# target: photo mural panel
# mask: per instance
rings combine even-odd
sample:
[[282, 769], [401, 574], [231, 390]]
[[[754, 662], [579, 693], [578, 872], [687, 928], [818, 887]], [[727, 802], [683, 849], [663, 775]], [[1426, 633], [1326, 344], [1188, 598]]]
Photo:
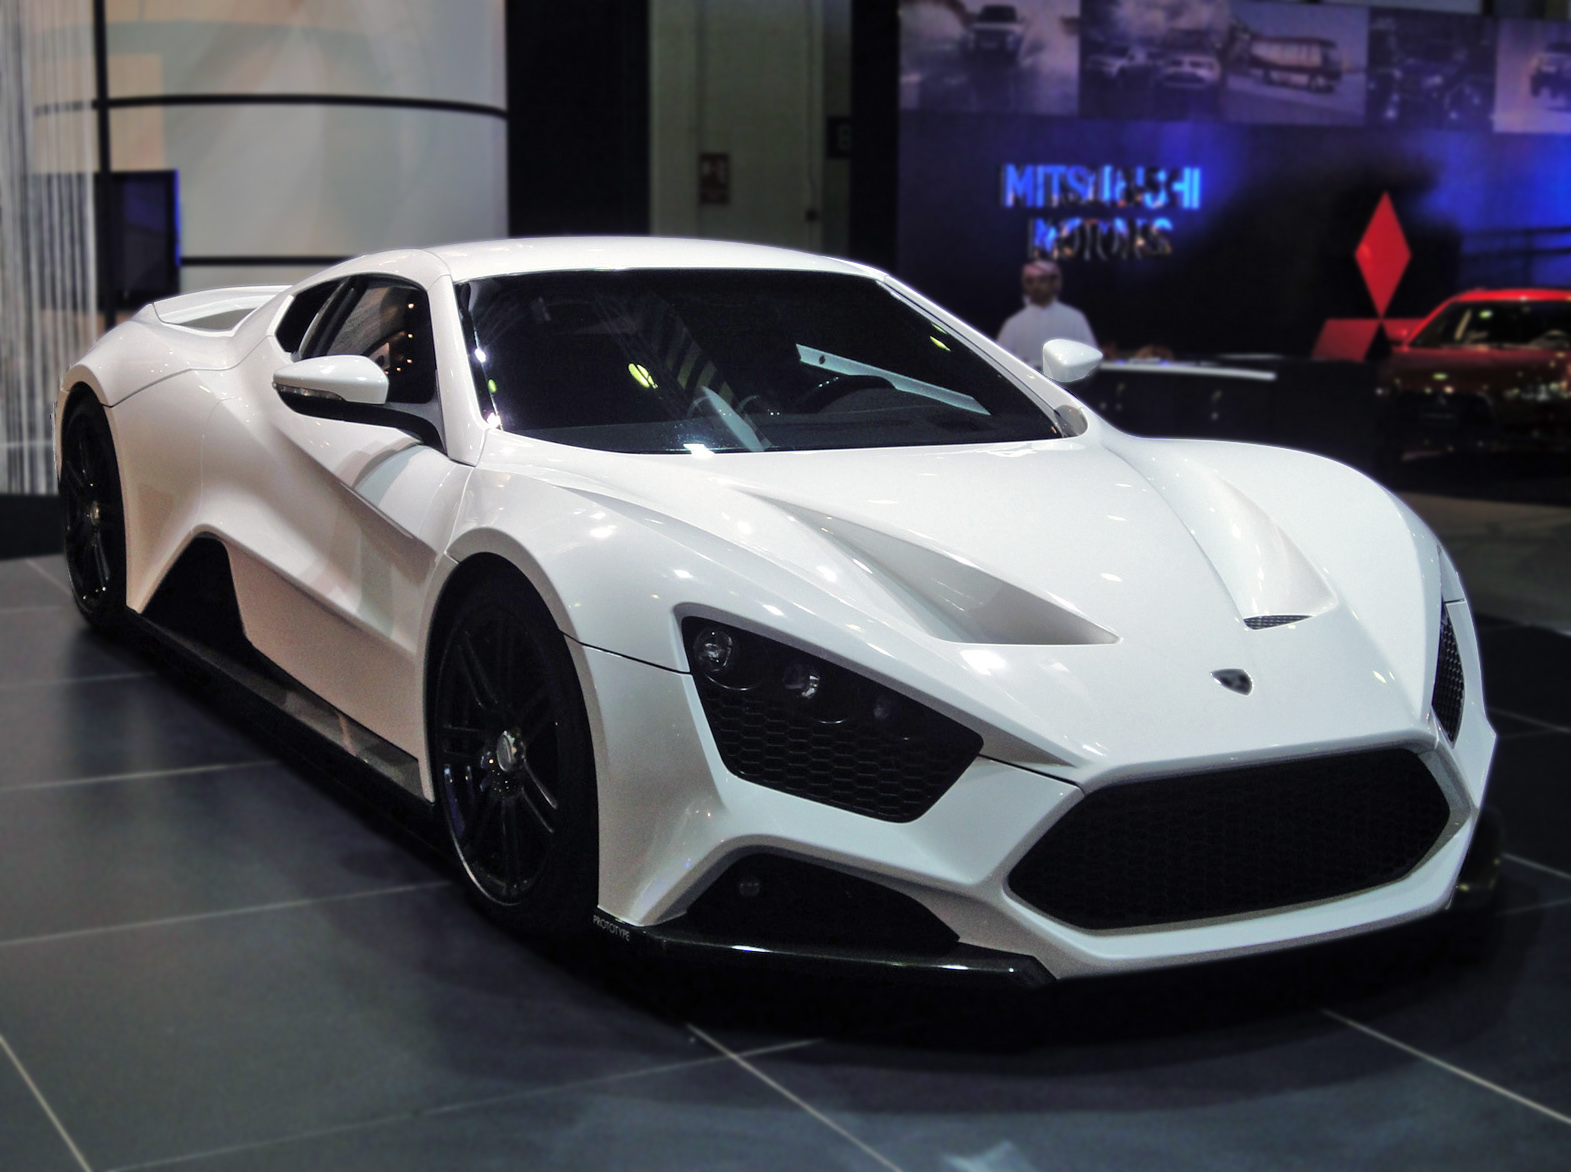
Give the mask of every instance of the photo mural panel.
[[1233, 0], [1226, 58], [1226, 89], [1222, 99], [1223, 114], [1228, 121], [1275, 124], [1361, 125], [1365, 118], [1370, 13], [1364, 8], [1295, 5], [1267, 0]]
[[[990, 334], [1020, 305], [1019, 266], [1031, 256], [1051, 256], [1064, 269], [1064, 301], [1085, 311], [1100, 341], [1126, 353], [1150, 344], [1194, 354], [1240, 352], [1311, 353], [1331, 323], [1369, 338], [1372, 357], [1386, 344], [1384, 326], [1420, 317], [1463, 287], [1571, 284], [1571, 137], [1559, 132], [1563, 105], [1546, 80], [1558, 43], [1535, 24], [1424, 12], [1275, 4], [1085, 0], [1081, 24], [1060, 20], [1059, 29], [1082, 31], [1079, 117], [925, 102], [920, 59], [904, 61], [900, 148], [899, 275]], [[1203, 40], [1223, 66], [1216, 98], [1175, 102], [1157, 73], [1115, 81], [1111, 61], [1198, 54]], [[958, 29], [963, 5], [909, 0], [901, 6], [907, 26], [941, 9]], [[905, 40], [908, 51], [934, 40], [925, 34]]]
[[1507, 20], [1500, 22], [1496, 74], [1494, 128], [1497, 132], [1571, 134], [1571, 22]]
[[1091, 117], [1181, 120], [1220, 117], [1226, 77], [1223, 65], [1232, 26], [1228, 0], [1083, 0], [1081, 7], [1081, 115]]
[[1079, 64], [1078, 33], [1080, 0], [1019, 0], [1012, 4], [985, 4], [969, 7], [960, 0], [905, 0], [902, 5], [901, 108], [982, 112], [1019, 112], [1067, 116], [1077, 113]]
[[1489, 131], [1493, 126], [1497, 21], [1482, 17], [1401, 9], [1372, 9], [1369, 14], [1368, 125], [1394, 129], [1434, 129]]

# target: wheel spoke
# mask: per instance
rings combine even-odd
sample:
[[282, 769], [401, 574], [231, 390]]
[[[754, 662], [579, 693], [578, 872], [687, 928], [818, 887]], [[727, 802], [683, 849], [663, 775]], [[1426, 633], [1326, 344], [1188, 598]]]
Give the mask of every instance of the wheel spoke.
[[518, 723], [525, 745], [533, 745], [537, 739], [555, 727], [554, 712], [549, 696], [543, 689], [538, 692], [533, 701], [524, 711]]
[[490, 778], [483, 778], [480, 784], [475, 787], [474, 800], [466, 816], [463, 840], [466, 849], [473, 849], [482, 844], [502, 801], [494, 785], [485, 784]]
[[[550, 811], [555, 812], [558, 807], [558, 800], [536, 770], [526, 762], [523, 767], [523, 772], [529, 783], [530, 789], [542, 799]], [[549, 832], [551, 828], [548, 824], [546, 828]]]
[[86, 487], [80, 471], [75, 465], [72, 459], [68, 456], [62, 463], [62, 478], [66, 486], [72, 493], [80, 495], [84, 492]]
[[482, 730], [445, 721], [440, 727], [439, 746], [442, 753], [458, 757], [473, 756], [476, 745], [484, 745], [488, 735]]
[[501, 852], [502, 878], [508, 895], [512, 896], [518, 893], [527, 877], [523, 873], [523, 857], [520, 827], [518, 820], [518, 808], [521, 802], [515, 797], [501, 803]]
[[456, 648], [461, 666], [469, 685], [471, 696], [480, 708], [495, 714], [502, 713], [501, 700], [489, 670], [475, 647], [471, 631], [465, 631], [459, 637]]
[[94, 533], [89, 543], [95, 562], [98, 575], [98, 585], [100, 589], [107, 588], [111, 583], [111, 573], [107, 553], [104, 547], [103, 533], [99, 531]]

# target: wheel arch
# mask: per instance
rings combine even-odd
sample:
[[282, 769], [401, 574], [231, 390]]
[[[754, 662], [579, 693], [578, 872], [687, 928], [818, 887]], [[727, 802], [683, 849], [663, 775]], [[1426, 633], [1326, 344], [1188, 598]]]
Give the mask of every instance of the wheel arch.
[[442, 641], [463, 598], [482, 582], [498, 576], [513, 579], [541, 609], [543, 615], [563, 639], [577, 679], [579, 691], [589, 725], [597, 780], [604, 762], [598, 703], [579, 642], [570, 635], [564, 619], [565, 605], [536, 562], [504, 535], [489, 531], [473, 531], [447, 554], [454, 563], [436, 591], [421, 646], [421, 710], [424, 718], [425, 750], [422, 760], [423, 781], [428, 797], [435, 801], [434, 748], [430, 740], [435, 685]]
[[[560, 606], [560, 599], [541, 590], [534, 576], [512, 558], [489, 548], [479, 548], [460, 559], [453, 556], [453, 565], [437, 588], [423, 642], [421, 677], [425, 751], [421, 762], [424, 785], [433, 804], [441, 803], [436, 771], [438, 755], [432, 734], [436, 720], [438, 679], [447, 638], [466, 598], [486, 584], [502, 580], [518, 595], [545, 630], [561, 638], [567, 666], [577, 693], [588, 759], [589, 840], [593, 849], [582, 864], [588, 870], [592, 906], [597, 904], [601, 844], [599, 819], [601, 779], [605, 776], [606, 757], [599, 710], [582, 646], [564, 631], [553, 602]], [[435, 816], [441, 820], [446, 816], [438, 809]]]
[[89, 397], [95, 400], [108, 416], [107, 402], [101, 386], [88, 367], [78, 363], [62, 382], [55, 404], [53, 448], [55, 477], [59, 478], [63, 449], [64, 424], [67, 416], [80, 402]]

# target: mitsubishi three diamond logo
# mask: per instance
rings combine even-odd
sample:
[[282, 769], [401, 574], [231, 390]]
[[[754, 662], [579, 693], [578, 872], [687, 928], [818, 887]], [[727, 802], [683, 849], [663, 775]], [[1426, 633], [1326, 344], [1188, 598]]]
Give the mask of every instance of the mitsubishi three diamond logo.
[[1392, 297], [1411, 259], [1411, 253], [1388, 193], [1384, 193], [1354, 253], [1377, 315], [1373, 318], [1327, 319], [1312, 352], [1313, 357], [1363, 361], [1378, 331], [1384, 328], [1388, 339], [1394, 343], [1413, 329], [1423, 319], [1390, 319], [1385, 316]]

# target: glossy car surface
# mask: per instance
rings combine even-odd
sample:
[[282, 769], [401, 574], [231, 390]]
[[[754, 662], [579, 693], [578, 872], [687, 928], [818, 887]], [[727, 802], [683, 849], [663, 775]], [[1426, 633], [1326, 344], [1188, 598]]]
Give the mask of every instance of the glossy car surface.
[[1456, 573], [1430, 531], [1391, 494], [1347, 467], [1303, 453], [1225, 442], [1134, 439], [987, 339], [887, 276], [854, 263], [752, 246], [643, 238], [489, 242], [364, 256], [285, 289], [215, 291], [158, 302], [106, 336], [64, 380], [59, 414], [69, 562], [82, 610], [96, 624], [139, 623], [313, 726], [440, 813], [477, 899], [504, 922], [544, 932], [585, 926], [666, 950], [989, 974], [1023, 983], [1200, 961], [1345, 936], [1434, 914], [1452, 901], [1478, 817], [1495, 737], [1484, 714], [1472, 620]]
[[1468, 450], [1561, 449], [1571, 440], [1571, 398], [1567, 382], [1571, 359], [1571, 292], [1549, 289], [1474, 290], [1448, 300], [1427, 317], [1381, 366], [1380, 385], [1387, 404], [1389, 437], [1393, 450]]

